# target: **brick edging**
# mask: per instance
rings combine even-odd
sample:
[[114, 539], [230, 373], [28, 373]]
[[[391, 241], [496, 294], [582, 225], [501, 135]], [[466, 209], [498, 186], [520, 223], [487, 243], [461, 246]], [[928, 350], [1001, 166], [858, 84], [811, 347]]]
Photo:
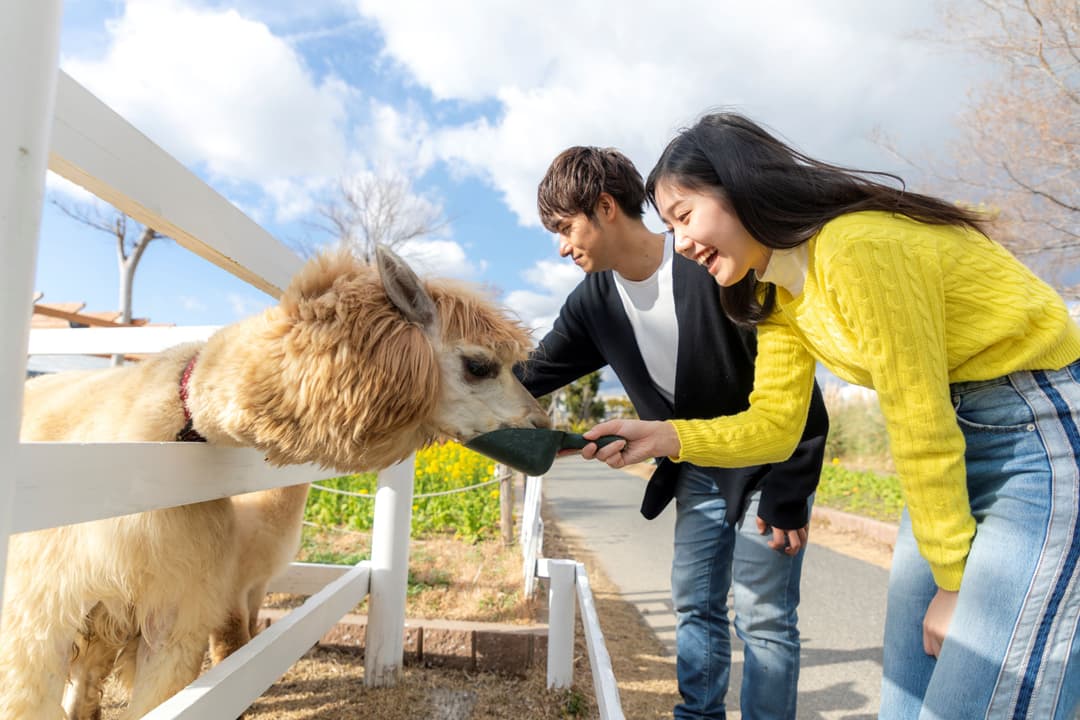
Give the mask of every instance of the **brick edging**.
[[[547, 624], [522, 625], [430, 619], [406, 619], [404, 634], [404, 664], [495, 672], [523, 676], [530, 667], [546, 664], [547, 640]], [[366, 616], [348, 613], [317, 642], [318, 646], [363, 654], [367, 620]], [[260, 611], [260, 620], [264, 627], [284, 617], [290, 610], [265, 608]]]

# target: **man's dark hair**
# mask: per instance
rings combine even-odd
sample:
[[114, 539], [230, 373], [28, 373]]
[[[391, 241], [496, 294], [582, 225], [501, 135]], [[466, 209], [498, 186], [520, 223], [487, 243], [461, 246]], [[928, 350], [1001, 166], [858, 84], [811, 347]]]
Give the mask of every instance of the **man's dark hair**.
[[537, 205], [540, 219], [545, 228], [557, 234], [560, 220], [582, 212], [591, 220], [601, 193], [608, 193], [629, 217], [642, 218], [646, 193], [642, 176], [627, 157], [615, 149], [586, 146], [575, 146], [563, 151], [554, 159], [538, 187]]

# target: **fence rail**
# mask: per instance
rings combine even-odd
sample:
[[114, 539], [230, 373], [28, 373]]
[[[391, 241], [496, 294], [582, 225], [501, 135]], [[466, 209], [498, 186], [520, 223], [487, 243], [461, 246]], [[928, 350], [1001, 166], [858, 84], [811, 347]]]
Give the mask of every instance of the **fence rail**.
[[600, 627], [599, 620], [587, 574], [583, 564], [576, 562], [575, 577], [578, 605], [581, 609], [584, 634], [589, 657], [598, 709], [601, 720], [621, 720], [623, 716], [620, 699], [612, 665]]
[[521, 533], [521, 543], [523, 551], [523, 562], [524, 592], [527, 597], [531, 597], [535, 590], [537, 574], [537, 563], [543, 552], [543, 522], [540, 511], [543, 477], [526, 477], [525, 494], [522, 514]]
[[325, 477], [327, 472], [311, 465], [300, 465], [277, 468], [269, 467], [263, 454], [255, 450], [213, 447], [198, 443], [34, 443], [22, 443], [16, 458], [16, 492], [13, 504], [12, 532], [24, 532], [216, 499], [259, 490], [305, 483]]
[[302, 263], [299, 257], [212, 188], [64, 72], [59, 70], [48, 168], [101, 198], [129, 216], [171, 238], [185, 248], [276, 298]]
[[28, 347], [28, 355], [96, 355], [117, 353], [132, 354], [144, 354], [155, 353], [181, 343], [206, 341], [219, 326], [182, 326], [178, 327], [139, 327], [56, 329], [36, 328], [31, 330]]

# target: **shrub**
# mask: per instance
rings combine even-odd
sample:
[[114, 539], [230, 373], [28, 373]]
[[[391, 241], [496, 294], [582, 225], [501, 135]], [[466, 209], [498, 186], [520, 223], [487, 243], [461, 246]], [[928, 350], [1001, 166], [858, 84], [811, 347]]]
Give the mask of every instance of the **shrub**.
[[826, 443], [826, 458], [842, 457], [850, 465], [867, 466], [882, 470], [892, 470], [888, 437], [882, 413], [874, 395], [844, 394], [837, 385], [827, 385], [824, 394], [830, 422], [830, 428]]

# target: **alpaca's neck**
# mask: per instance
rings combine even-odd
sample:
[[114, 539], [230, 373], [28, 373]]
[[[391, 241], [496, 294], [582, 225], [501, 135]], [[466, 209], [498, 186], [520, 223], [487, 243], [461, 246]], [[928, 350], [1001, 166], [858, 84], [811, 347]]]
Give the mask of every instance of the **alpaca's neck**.
[[300, 353], [286, 343], [296, 342], [276, 307], [262, 314], [229, 326], [212, 335], [200, 353], [190, 379], [189, 406], [196, 428], [210, 443], [259, 448], [274, 465], [313, 463], [345, 473], [386, 467], [432, 439], [433, 432], [420, 418], [386, 416], [368, 411], [398, 389], [384, 384], [353, 382], [368, 389], [347, 396], [336, 375], [308, 371], [330, 352], [306, 346]]
[[281, 368], [281, 340], [268, 331], [268, 312], [222, 328], [214, 334], [200, 351], [189, 382], [188, 403], [196, 429], [213, 444], [255, 447], [258, 443], [259, 412], [254, 408], [272, 408], [279, 413], [283, 410], [282, 403], [286, 401], [279, 387]]
[[290, 527], [301, 522], [310, 485], [306, 484], [269, 489], [249, 496], [258, 507], [261, 518], [274, 527]]

